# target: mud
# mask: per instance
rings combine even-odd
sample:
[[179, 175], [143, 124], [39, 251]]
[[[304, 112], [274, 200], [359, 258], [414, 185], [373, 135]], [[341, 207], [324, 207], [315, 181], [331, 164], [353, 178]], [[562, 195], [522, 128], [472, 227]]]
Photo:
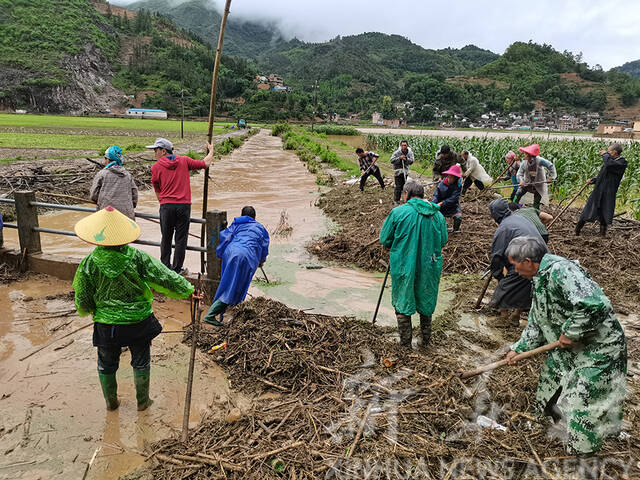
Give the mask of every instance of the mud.
[[[92, 328], [86, 328], [21, 361], [24, 355], [92, 321], [76, 316], [70, 284], [42, 276], [31, 275], [23, 280], [0, 287], [0, 309], [4, 314], [0, 322], [0, 451], [3, 455], [0, 467], [0, 479], [59, 479], [82, 478], [87, 463], [97, 448], [101, 447], [88, 479], [114, 479], [143, 463], [142, 451], [150, 444], [181, 430], [187, 369], [188, 347], [181, 343], [182, 334], [161, 334], [152, 344], [152, 380], [151, 395], [155, 404], [147, 411], [138, 414], [128, 352], [123, 353], [118, 373], [120, 408], [113, 412], [106, 412], [98, 381], [96, 368], [96, 350], [92, 345]], [[228, 402], [244, 404], [244, 398], [230, 392], [224, 373], [204, 355], [198, 354], [190, 423], [194, 426], [204, 417]], [[155, 303], [154, 310], [166, 330], [180, 330], [189, 320], [189, 306], [187, 302], [167, 300]]]

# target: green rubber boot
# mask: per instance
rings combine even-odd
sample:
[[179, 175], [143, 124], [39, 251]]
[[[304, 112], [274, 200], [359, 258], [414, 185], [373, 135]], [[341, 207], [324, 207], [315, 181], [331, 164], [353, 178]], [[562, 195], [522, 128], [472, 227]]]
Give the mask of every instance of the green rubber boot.
[[142, 371], [134, 370], [134, 381], [136, 392], [137, 406], [137, 410], [140, 411], [146, 410], [153, 402], [149, 397], [150, 381], [150, 370], [146, 370]]
[[112, 411], [118, 408], [120, 403], [117, 397], [117, 387], [116, 374], [105, 374], [99, 373], [99, 378], [105, 400], [106, 402], [107, 410]]
[[203, 319], [204, 322], [215, 326], [221, 326], [223, 325], [221, 321], [216, 320], [216, 316], [219, 314], [223, 314], [226, 310], [228, 305], [220, 301], [221, 300], [216, 300], [211, 306], [207, 313]]

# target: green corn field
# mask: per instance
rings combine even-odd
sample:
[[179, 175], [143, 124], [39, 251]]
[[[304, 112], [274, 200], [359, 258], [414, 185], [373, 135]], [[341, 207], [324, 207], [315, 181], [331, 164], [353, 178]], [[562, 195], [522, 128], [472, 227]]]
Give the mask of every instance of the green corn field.
[[[401, 140], [408, 139], [415, 156], [417, 165], [413, 171], [425, 171], [425, 176], [431, 176], [431, 166], [440, 145], [448, 144], [456, 153], [466, 149], [476, 156], [487, 171], [494, 178], [506, 168], [504, 156], [510, 149], [518, 154], [518, 148], [533, 143], [539, 143], [541, 151], [541, 156], [554, 163], [558, 174], [557, 180], [550, 185], [550, 193], [555, 201], [560, 201], [576, 193], [588, 179], [596, 176], [602, 164], [600, 151], [607, 149], [609, 142], [584, 139], [558, 140], [538, 138], [528, 139], [509, 138], [499, 139], [477, 137], [467, 138], [404, 136], [389, 134], [376, 135], [370, 134], [366, 137], [367, 148], [382, 153], [389, 153], [397, 149]], [[640, 143], [636, 142], [623, 143], [623, 156], [628, 160], [628, 166], [618, 192], [618, 210], [625, 210], [640, 220], [640, 202], [634, 201], [640, 197], [640, 165], [637, 160], [640, 156]], [[584, 197], [592, 190], [588, 188]]]

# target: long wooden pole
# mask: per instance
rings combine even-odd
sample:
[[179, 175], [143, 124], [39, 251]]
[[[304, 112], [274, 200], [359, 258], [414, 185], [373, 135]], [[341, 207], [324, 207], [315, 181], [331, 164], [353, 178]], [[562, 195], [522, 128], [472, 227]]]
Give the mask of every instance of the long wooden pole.
[[188, 438], [189, 421], [191, 402], [196, 351], [197, 345], [201, 312], [198, 298], [194, 298], [192, 306], [192, 311], [191, 316], [192, 326], [191, 333], [192, 331], [190, 358], [187, 381], [187, 385], [185, 399], [185, 404], [183, 416], [183, 424], [181, 438], [182, 442], [186, 442]]
[[[225, 8], [222, 17], [213, 71], [211, 88], [208, 131], [207, 137], [210, 144], [212, 142], [215, 106], [217, 86], [219, 66], [221, 57], [227, 19], [230, 9], [231, 0], [226, 0]], [[209, 176], [209, 168], [206, 168], [204, 174], [203, 201], [202, 218], [206, 218], [208, 198]], [[201, 231], [201, 247], [204, 247], [206, 235], [206, 224], [203, 224]], [[205, 252], [201, 252], [201, 272], [205, 273]]]
[[492, 279], [491, 271], [489, 274], [483, 286], [483, 288], [479, 296], [475, 305], [475, 309], [479, 309], [481, 305], [483, 299], [489, 286], [490, 283]]
[[[504, 359], [499, 361], [479, 367], [479, 368], [465, 372], [460, 375], [460, 378], [465, 379], [499, 368], [508, 364], [508, 360]], [[560, 342], [558, 341], [542, 346], [530, 351], [518, 354], [512, 359], [515, 361], [519, 361], [556, 348], [560, 347]]]
[[590, 181], [588, 181], [569, 202], [565, 206], [562, 210], [551, 222], [551, 223], [546, 227], [549, 231], [552, 226], [564, 213], [571, 205], [583, 192], [590, 184]]

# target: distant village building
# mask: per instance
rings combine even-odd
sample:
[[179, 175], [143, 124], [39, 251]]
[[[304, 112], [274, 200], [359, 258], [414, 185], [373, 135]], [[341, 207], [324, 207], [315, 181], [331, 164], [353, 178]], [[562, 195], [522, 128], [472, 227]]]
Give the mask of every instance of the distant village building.
[[624, 132], [623, 131], [623, 125], [619, 124], [602, 124], [602, 123], [598, 125], [597, 133], [603, 135], [612, 135]]
[[258, 89], [261, 90], [270, 90], [271, 88], [270, 84], [266, 83], [259, 83], [257, 86]]
[[268, 80], [272, 85], [277, 86], [277, 85], [282, 86], [284, 82], [283, 83], [283, 78], [275, 74], [271, 73], [268, 77]]
[[160, 119], [167, 119], [167, 112], [163, 110], [158, 109], [136, 108], [130, 108], [125, 111], [125, 116], [129, 117], [147, 119], [147, 118]]
[[634, 122], [633, 131], [635, 133], [640, 133], [640, 121], [636, 121]]

